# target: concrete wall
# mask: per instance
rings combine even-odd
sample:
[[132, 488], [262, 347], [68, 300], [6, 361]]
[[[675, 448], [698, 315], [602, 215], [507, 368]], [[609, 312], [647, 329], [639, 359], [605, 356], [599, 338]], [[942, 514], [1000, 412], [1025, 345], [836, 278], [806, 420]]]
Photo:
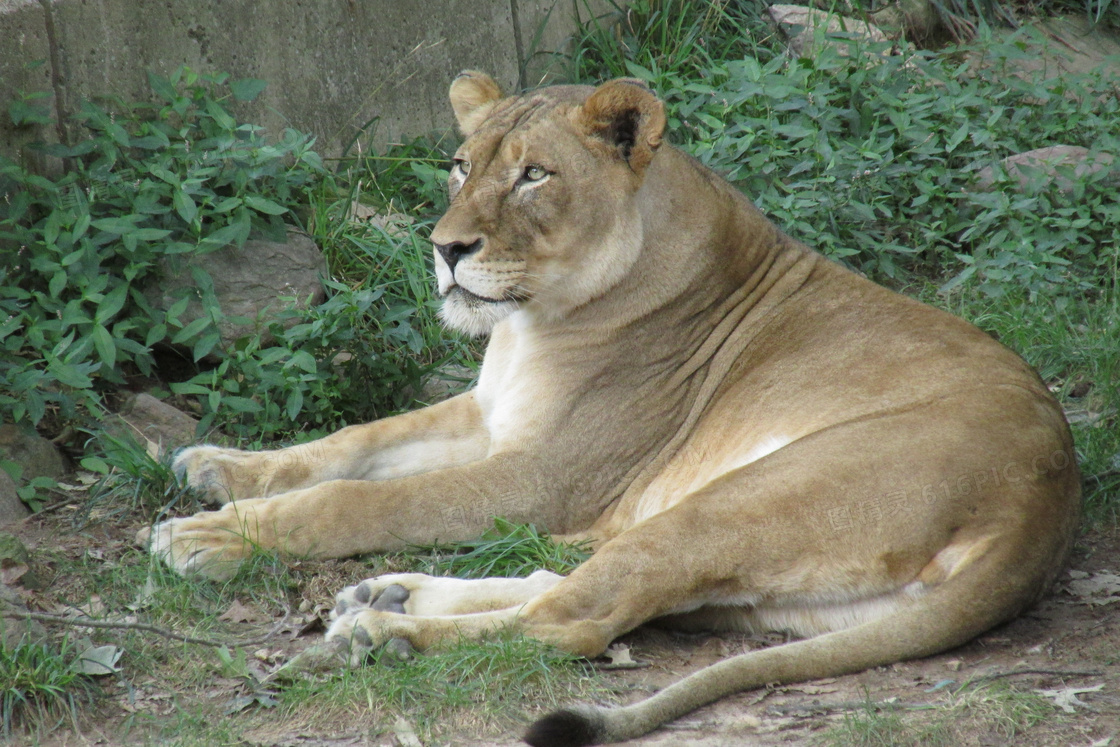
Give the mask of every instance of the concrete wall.
[[60, 128], [12, 127], [6, 105], [18, 93], [49, 92], [54, 114], [73, 112], [82, 98], [116, 96], [128, 100], [149, 100], [146, 71], [167, 75], [184, 64], [199, 72], [229, 72], [233, 78], [254, 77], [268, 81], [266, 92], [239, 114], [275, 134], [287, 125], [316, 135], [322, 155], [337, 155], [364, 125], [377, 118], [376, 143], [449, 127], [452, 121], [445, 94], [450, 80], [463, 68], [485, 69], [508, 90], [535, 85], [562, 68], [561, 55], [578, 22], [612, 7], [606, 0], [439, 0], [0, 0], [0, 153], [26, 159], [32, 156], [21, 146], [35, 139], [56, 140], [67, 136]]

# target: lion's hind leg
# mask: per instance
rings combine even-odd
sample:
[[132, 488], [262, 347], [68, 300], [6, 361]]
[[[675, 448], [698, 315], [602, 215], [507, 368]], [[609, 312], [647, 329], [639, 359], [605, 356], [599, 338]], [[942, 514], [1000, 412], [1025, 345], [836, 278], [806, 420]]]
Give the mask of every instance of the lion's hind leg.
[[367, 579], [355, 585], [347, 587], [337, 594], [335, 607], [331, 614], [332, 619], [360, 608], [369, 607], [390, 587], [399, 587], [407, 593], [401, 613], [416, 616], [445, 616], [494, 611], [522, 605], [556, 585], [564, 578], [551, 572], [540, 570], [524, 578], [502, 578], [465, 579], [449, 577], [440, 577], [417, 573], [389, 574]]
[[390, 574], [364, 580], [339, 592], [331, 617], [332, 623], [326, 634], [327, 643], [344, 652], [352, 666], [360, 665], [372, 651], [384, 645], [403, 652], [410, 646], [423, 650], [462, 638], [476, 639], [518, 624], [518, 614], [525, 603], [555, 586], [564, 578], [542, 569], [525, 578], [460, 579], [416, 574]]

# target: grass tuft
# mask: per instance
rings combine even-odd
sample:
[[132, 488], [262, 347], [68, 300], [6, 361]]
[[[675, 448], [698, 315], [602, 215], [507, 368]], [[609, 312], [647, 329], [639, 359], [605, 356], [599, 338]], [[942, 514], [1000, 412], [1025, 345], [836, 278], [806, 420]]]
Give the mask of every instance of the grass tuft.
[[56, 652], [44, 644], [23, 640], [10, 649], [0, 642], [0, 727], [6, 740], [17, 731], [38, 732], [49, 731], [67, 721], [77, 728], [78, 705], [91, 699], [94, 687], [88, 678], [71, 668], [68, 643], [64, 642], [61, 650]]
[[563, 575], [568, 574], [591, 556], [589, 542], [556, 542], [547, 532], [540, 531], [532, 524], [518, 524], [496, 517], [494, 526], [479, 539], [457, 543], [413, 546], [404, 555], [395, 557], [394, 561], [414, 564], [420, 572], [465, 578], [504, 577], [523, 577], [542, 569]]

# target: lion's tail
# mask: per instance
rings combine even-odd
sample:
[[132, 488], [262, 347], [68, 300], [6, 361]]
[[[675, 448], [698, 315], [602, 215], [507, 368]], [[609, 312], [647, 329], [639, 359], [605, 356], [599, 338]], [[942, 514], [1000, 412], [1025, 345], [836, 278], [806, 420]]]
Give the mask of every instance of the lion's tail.
[[881, 618], [838, 632], [736, 656], [703, 669], [643, 701], [624, 707], [573, 706], [551, 713], [532, 724], [524, 740], [535, 747], [573, 747], [614, 742], [636, 738], [703, 705], [734, 693], [771, 684], [786, 684], [852, 673], [899, 661], [931, 655], [962, 644], [999, 623], [1013, 616], [1034, 599], [1036, 589], [1000, 588], [997, 569], [1008, 560], [988, 554], [905, 606]]

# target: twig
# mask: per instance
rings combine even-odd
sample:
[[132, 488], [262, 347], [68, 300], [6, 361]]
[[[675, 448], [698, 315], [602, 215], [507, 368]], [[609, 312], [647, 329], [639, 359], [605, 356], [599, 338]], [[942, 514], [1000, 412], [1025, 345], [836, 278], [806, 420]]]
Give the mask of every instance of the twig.
[[968, 681], [962, 685], [962, 687], [1003, 678], [1022, 675], [1074, 676], [1077, 677], [1088, 677], [1103, 676], [1104, 672], [1098, 671], [1068, 670], [1028, 669], [1020, 669], [1005, 672], [983, 675]]
[[290, 607], [282, 619], [266, 634], [257, 638], [238, 641], [218, 641], [188, 636], [147, 623], [98, 621], [87, 618], [75, 618], [44, 613], [8, 611], [0, 611], [2, 617], [91, 628], [133, 630], [154, 633], [167, 638], [187, 643], [214, 647], [231, 646], [252, 646], [266, 642], [284, 627], [290, 616]]

